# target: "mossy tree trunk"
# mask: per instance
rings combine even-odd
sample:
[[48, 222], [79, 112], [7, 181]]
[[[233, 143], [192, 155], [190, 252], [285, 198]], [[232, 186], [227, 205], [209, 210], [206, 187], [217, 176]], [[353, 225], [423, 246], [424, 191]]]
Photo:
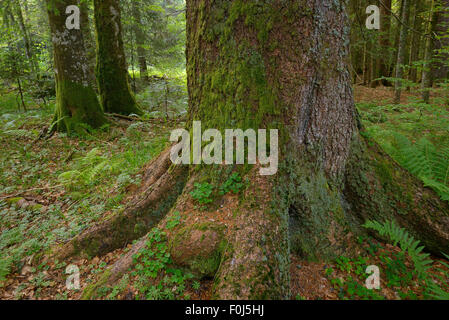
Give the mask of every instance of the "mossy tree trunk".
[[89, 67], [89, 79], [92, 86], [95, 87], [96, 85], [95, 71], [96, 61], [96, 49], [95, 40], [92, 33], [91, 24], [92, 22], [90, 18], [89, 18], [91, 10], [90, 6], [91, 2], [89, 1], [80, 1], [80, 25], [84, 40]]
[[66, 7], [70, 5], [79, 5], [78, 0], [46, 0], [51, 31], [54, 55], [54, 61], [56, 85], [56, 113], [53, 122], [53, 128], [62, 131], [69, 131], [76, 129], [77, 123], [84, 123], [96, 128], [107, 122], [97, 98], [95, 91], [89, 83], [89, 66], [83, 38], [82, 31], [74, 29], [70, 30], [66, 27]]
[[[147, 167], [142, 189], [137, 193], [137, 203], [151, 210], [138, 209], [140, 220], [146, 215], [156, 217], [150, 224], [141, 224], [140, 230], [148, 230], [157, 223], [160, 229], [166, 230], [170, 252], [175, 264], [189, 269], [198, 276], [215, 278], [214, 297], [225, 299], [276, 299], [289, 298], [289, 274], [290, 254], [296, 254], [304, 259], [327, 260], [356, 252], [356, 236], [367, 232], [360, 226], [368, 219], [395, 220], [423, 242], [433, 253], [449, 249], [449, 227], [448, 206], [440, 201], [438, 196], [400, 168], [372, 142], [362, 138], [348, 70], [348, 42], [349, 32], [344, 2], [316, 0], [300, 1], [188, 0], [187, 5], [187, 66], [190, 122], [201, 119], [203, 129], [278, 129], [280, 134], [279, 147], [281, 161], [277, 175], [261, 177], [258, 166], [228, 166], [220, 165], [191, 167], [189, 174], [175, 173], [168, 161], [169, 149]], [[113, 218], [113, 227], [109, 221], [84, 232], [60, 252], [86, 252], [92, 255], [101, 254], [124, 245], [142, 234], [132, 233], [124, 221], [135, 221], [136, 209], [135, 202]], [[105, 273], [100, 285], [116, 281], [132, 265], [132, 255], [145, 245], [144, 237], [134, 248]], [[235, 171], [249, 182], [240, 195], [221, 195], [218, 191], [220, 186]], [[215, 186], [212, 203], [202, 207], [192, 199], [191, 192], [196, 182], [207, 182]], [[161, 199], [154, 196], [165, 189], [160, 186], [177, 182], [180, 187], [176, 201], [172, 199], [161, 208]], [[180, 224], [173, 229], [167, 228], [165, 223], [175, 215], [180, 215]], [[98, 229], [112, 237], [98, 237]], [[88, 246], [90, 239], [97, 241], [94, 248]], [[90, 288], [84, 297], [88, 298], [95, 290]], [[123, 234], [117, 230], [127, 233], [127, 240], [123, 242]], [[170, 178], [161, 173], [166, 170]]]
[[118, 0], [94, 0], [95, 24], [96, 28], [97, 48], [97, 62], [96, 73], [101, 102], [105, 112], [123, 114], [127, 115], [132, 114], [142, 114], [142, 110], [138, 106], [134, 97], [131, 92], [128, 80], [128, 72], [122, 37], [121, 12], [120, 5]]

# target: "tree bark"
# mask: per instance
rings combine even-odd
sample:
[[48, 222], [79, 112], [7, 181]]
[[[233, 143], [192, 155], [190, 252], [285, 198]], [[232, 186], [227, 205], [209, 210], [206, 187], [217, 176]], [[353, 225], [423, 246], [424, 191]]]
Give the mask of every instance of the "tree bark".
[[23, 38], [25, 46], [25, 52], [30, 64], [30, 68], [33, 74], [37, 77], [38, 75], [37, 73], [38, 69], [34, 53], [32, 47], [32, 43], [30, 35], [23, 16], [22, 8], [19, 0], [15, 4], [16, 13], [19, 26], [22, 33]]
[[89, 14], [91, 10], [89, 6], [89, 1], [80, 1], [80, 25], [83, 36], [86, 49], [86, 55], [88, 60], [89, 68], [89, 79], [90, 83], [94, 88], [96, 85], [95, 71], [96, 61], [96, 47], [94, 38], [92, 33], [91, 26], [91, 22], [89, 18]]
[[145, 44], [145, 36], [142, 29], [142, 20], [140, 12], [141, 9], [139, 5], [140, 3], [136, 1], [132, 1], [132, 12], [134, 20], [133, 23], [133, 29], [136, 40], [138, 61], [140, 70], [140, 78], [147, 84], [149, 80], [148, 73], [148, 69], [146, 57], [146, 51], [144, 46]]
[[140, 115], [143, 113], [137, 104], [133, 95], [131, 92], [128, 80], [128, 72], [124, 50], [122, 36], [121, 11], [119, 1], [115, 0], [94, 0], [95, 21], [97, 42], [97, 62], [96, 73], [101, 103], [105, 112], [123, 114], [127, 115], [132, 114], [136, 114]]
[[95, 91], [89, 83], [89, 70], [82, 32], [75, 29], [70, 30], [66, 28], [66, 7], [70, 5], [78, 5], [78, 1], [74, 0], [46, 0], [53, 44], [56, 86], [56, 112], [52, 126], [52, 128], [61, 131], [70, 131], [76, 128], [79, 122], [85, 123], [95, 128], [103, 125], [106, 121], [97, 98]]
[[429, 14], [429, 18], [427, 26], [426, 35], [427, 36], [425, 44], [424, 62], [422, 74], [421, 91], [422, 89], [422, 98], [425, 103], [430, 103], [430, 89], [432, 86], [432, 63], [434, 48], [433, 32], [434, 32], [437, 20], [437, 15], [435, 9], [435, 0], [432, 0]]
[[402, 13], [401, 20], [402, 22], [400, 26], [400, 34], [398, 46], [396, 65], [396, 70], [395, 79], [396, 77], [395, 86], [395, 92], [394, 103], [398, 105], [401, 101], [402, 84], [401, 80], [404, 74], [404, 68], [405, 54], [407, 42], [408, 26], [409, 15], [410, 11], [409, 0], [402, 0]]
[[[205, 165], [190, 168], [185, 184], [171, 208], [165, 207], [157, 226], [167, 233], [168, 245], [174, 263], [202, 277], [215, 278], [213, 298], [228, 299], [289, 299], [289, 254], [295, 254], [305, 259], [328, 260], [340, 255], [354, 255], [357, 247], [356, 236], [367, 233], [361, 226], [368, 219], [395, 220], [424, 243], [431, 252], [447, 252], [449, 247], [449, 208], [436, 194], [395, 164], [373, 141], [365, 141], [359, 133], [360, 125], [354, 103], [348, 66], [349, 53], [347, 19], [343, 3], [329, 0], [289, 1], [252, 1], [232, 0], [220, 1], [188, 0], [187, 5], [187, 71], [189, 95], [189, 129], [193, 120], [201, 120], [203, 128], [230, 129], [279, 129], [280, 162], [278, 173], [273, 176], [260, 176], [260, 165], [246, 166]], [[163, 172], [174, 173], [173, 168], [167, 161], [168, 149], [150, 164], [142, 188], [137, 197], [143, 206], [135, 213], [149, 207], [145, 214], [156, 215], [154, 195], [165, 190], [161, 189]], [[200, 209], [190, 194], [196, 182], [208, 182], [218, 187], [235, 171], [249, 183], [241, 195], [221, 195], [216, 192], [212, 203]], [[86, 290], [83, 298], [90, 299], [98, 287], [115, 282], [132, 264], [131, 254], [137, 252], [146, 243], [143, 237], [131, 251], [106, 272], [99, 282]], [[97, 226], [73, 241], [72, 245], [98, 237]], [[180, 224], [173, 229], [166, 228], [166, 223], [175, 213], [180, 215]], [[138, 235], [128, 232], [125, 240], [114, 242], [114, 247], [125, 244]], [[103, 234], [118, 234], [106, 221], [101, 228]], [[175, 174], [168, 181], [175, 181], [183, 174]], [[105, 250], [92, 250], [89, 254], [94, 255]]]
[[[389, 66], [391, 58], [391, 55], [389, 54], [391, 45], [390, 40], [392, 1], [390, 0], [380, 0], [381, 18], [381, 29], [380, 46], [385, 52], [383, 57], [378, 60], [378, 67], [379, 77], [390, 77], [390, 68]], [[389, 82], [386, 80], [382, 80], [381, 83], [385, 86], [389, 85]]]
[[[435, 81], [449, 79], [449, 14], [449, 0], [440, 0], [440, 5], [439, 9], [437, 13], [435, 29], [435, 35], [436, 37], [434, 45], [436, 60], [437, 60], [433, 66], [433, 70], [432, 74]], [[439, 52], [443, 49], [446, 52]]]
[[417, 66], [413, 66], [413, 63], [419, 60], [421, 45], [421, 37], [422, 39], [421, 31], [421, 27], [423, 23], [421, 16], [423, 5], [422, 1], [415, 1], [415, 8], [414, 21], [413, 28], [417, 31], [413, 33], [410, 51], [410, 62], [411, 68], [410, 66], [409, 80], [416, 84], [418, 76]]

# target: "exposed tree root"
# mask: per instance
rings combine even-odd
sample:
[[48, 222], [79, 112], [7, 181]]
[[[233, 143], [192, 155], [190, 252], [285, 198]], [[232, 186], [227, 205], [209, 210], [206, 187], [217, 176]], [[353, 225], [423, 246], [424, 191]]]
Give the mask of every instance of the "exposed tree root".
[[368, 220], [376, 220], [382, 222], [388, 220], [394, 220], [425, 245], [426, 250], [438, 256], [443, 252], [449, 255], [449, 206], [447, 202], [442, 201], [432, 189], [424, 187], [421, 181], [402, 168], [392, 159], [374, 142], [368, 141], [353, 144], [352, 155], [347, 164], [346, 177], [344, 193], [346, 199], [350, 205], [352, 215], [362, 223]]
[[[166, 232], [171, 256], [177, 266], [187, 269], [201, 278], [215, 278], [214, 297], [222, 299], [280, 299], [288, 297], [288, 286], [289, 250], [286, 224], [281, 221], [282, 217], [273, 210], [270, 192], [272, 188], [273, 179], [259, 176], [256, 167], [247, 175], [253, 182], [242, 197], [250, 201], [240, 201], [237, 195], [229, 195], [224, 197], [219, 207], [201, 211], [193, 204], [190, 194], [195, 177], [191, 178], [172, 211], [157, 226]], [[99, 287], [116, 283], [133, 264], [133, 256], [146, 245], [147, 235], [134, 245], [131, 250], [104, 273], [97, 283], [86, 289], [83, 295], [84, 299], [90, 299]], [[166, 229], [166, 223], [174, 212], [181, 214], [181, 224], [173, 230]]]

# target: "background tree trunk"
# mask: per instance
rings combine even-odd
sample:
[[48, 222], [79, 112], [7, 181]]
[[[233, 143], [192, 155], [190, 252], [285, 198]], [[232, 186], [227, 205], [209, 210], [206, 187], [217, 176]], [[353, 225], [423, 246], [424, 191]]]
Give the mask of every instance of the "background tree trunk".
[[89, 66], [89, 78], [90, 84], [94, 87], [96, 87], [95, 69], [96, 61], [96, 49], [95, 40], [91, 31], [91, 22], [89, 17], [91, 10], [89, 6], [90, 2], [86, 1], [80, 1], [80, 25], [83, 36], [86, 49], [86, 55], [88, 60]]
[[49, 22], [51, 30], [54, 53], [55, 74], [56, 82], [56, 112], [53, 124], [53, 128], [62, 131], [69, 131], [76, 128], [76, 124], [80, 122], [89, 124], [93, 127], [98, 127], [106, 122], [94, 90], [89, 84], [89, 68], [84, 45], [84, 42], [81, 30], [70, 30], [66, 28], [66, 7], [70, 5], [78, 5], [78, 1], [74, 0], [46, 0], [48, 9]]
[[418, 79], [417, 80], [418, 74], [418, 66], [413, 66], [413, 63], [419, 60], [421, 45], [421, 40], [422, 36], [421, 31], [421, 27], [423, 22], [421, 16], [423, 8], [423, 2], [419, 1], [415, 1], [414, 20], [413, 29], [417, 31], [414, 31], [412, 36], [410, 52], [410, 61], [411, 67], [409, 75], [409, 80], [414, 83], [416, 83]]
[[21, 4], [19, 0], [16, 0], [18, 1], [14, 4], [16, 11], [19, 26], [22, 33], [25, 46], [25, 49], [26, 55], [29, 61], [31, 70], [36, 77], [38, 77], [38, 70], [36, 61], [32, 46], [33, 46], [29, 32], [24, 19]]
[[140, 71], [140, 79], [147, 83], [149, 80], [145, 46], [144, 48], [145, 42], [145, 35], [141, 29], [141, 25], [140, 2], [136, 1], [132, 1], [132, 12], [134, 20], [133, 23], [133, 29], [135, 36], [137, 48], [137, 52], [138, 60]]
[[401, 8], [402, 13], [401, 20], [402, 22], [400, 26], [400, 34], [398, 46], [396, 65], [396, 70], [395, 79], [396, 77], [395, 86], [395, 94], [394, 103], [398, 105], [401, 101], [402, 84], [401, 80], [404, 74], [404, 69], [405, 55], [407, 42], [408, 28], [408, 23], [410, 10], [409, 1], [411, 0], [402, 0], [402, 10]]
[[[434, 81], [449, 79], [449, 38], [448, 34], [449, 26], [449, 0], [440, 0], [439, 2], [440, 6], [436, 17], [435, 34], [436, 38], [434, 42], [434, 46], [436, 58], [437, 61], [433, 64], [433, 69], [432, 73]], [[447, 51], [444, 53], [440, 53], [441, 48]]]
[[[390, 38], [391, 28], [391, 18], [392, 0], [380, 0], [381, 18], [381, 30], [380, 45], [384, 52], [384, 56], [380, 59], [378, 59], [378, 67], [379, 77], [390, 77], [390, 69], [389, 67], [391, 58], [389, 53], [391, 44]], [[382, 79], [381, 83], [385, 86], [389, 85], [388, 81]]]
[[122, 37], [121, 12], [119, 1], [115, 0], [94, 0], [95, 21], [97, 42], [97, 65], [96, 72], [101, 103], [105, 112], [125, 114], [142, 114], [143, 112], [138, 106], [133, 95], [132, 95], [128, 81], [128, 72]]
[[437, 20], [437, 15], [435, 9], [435, 0], [432, 0], [429, 14], [429, 18], [427, 26], [426, 35], [427, 36], [425, 44], [424, 63], [422, 74], [422, 80], [421, 84], [422, 94], [422, 98], [425, 103], [430, 103], [430, 89], [432, 85], [432, 63], [434, 48], [433, 32], [434, 32]]

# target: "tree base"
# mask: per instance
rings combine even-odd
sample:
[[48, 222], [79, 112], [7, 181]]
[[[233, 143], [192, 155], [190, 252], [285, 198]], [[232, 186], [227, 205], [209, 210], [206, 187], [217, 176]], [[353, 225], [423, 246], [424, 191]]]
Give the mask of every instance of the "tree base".
[[[167, 162], [169, 149], [148, 166], [145, 182], [132, 205], [118, 218], [114, 218], [94, 228], [72, 241], [70, 253], [86, 252], [91, 255], [102, 254], [125, 245], [145, 233], [153, 226], [165, 231], [171, 256], [177, 266], [187, 269], [201, 278], [214, 278], [213, 299], [286, 299], [290, 297], [289, 278], [290, 254], [294, 253], [307, 260], [329, 260], [341, 255], [352, 256], [357, 250], [356, 236], [368, 234], [362, 226], [367, 220], [394, 220], [422, 242], [430, 252], [437, 254], [449, 253], [449, 206], [431, 190], [424, 187], [422, 183], [401, 168], [372, 141], [364, 140], [357, 136], [354, 140], [344, 176], [331, 179], [308, 163], [287, 157], [277, 177], [261, 177], [256, 165], [244, 176], [251, 182], [242, 193], [217, 196], [214, 202], [204, 207], [199, 207], [190, 194], [194, 187], [194, 183], [215, 172], [219, 176], [220, 169], [209, 170], [207, 175], [202, 174], [206, 171], [191, 169], [188, 181], [184, 185], [187, 170], [184, 166], [171, 169]], [[133, 257], [145, 244], [147, 237], [143, 237], [129, 252], [104, 273], [100, 281], [86, 290], [83, 298], [90, 299], [98, 286], [113, 284], [133, 265]], [[157, 219], [143, 219], [145, 227], [141, 232], [133, 232], [137, 211], [153, 212], [164, 202], [163, 208]], [[167, 227], [167, 221], [179, 216], [181, 222], [173, 229]], [[158, 199], [170, 190], [174, 190], [169, 201]], [[173, 188], [178, 182], [180, 188]]]

